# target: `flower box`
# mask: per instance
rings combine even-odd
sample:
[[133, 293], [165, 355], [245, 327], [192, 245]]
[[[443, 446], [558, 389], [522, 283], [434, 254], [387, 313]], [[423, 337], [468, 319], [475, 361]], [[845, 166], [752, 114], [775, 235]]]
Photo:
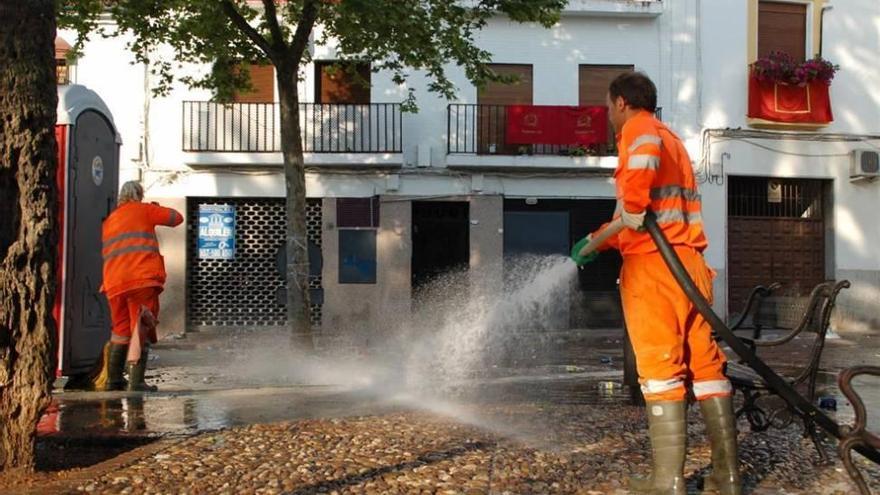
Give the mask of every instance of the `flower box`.
[[829, 94], [829, 84], [840, 67], [818, 56], [806, 61], [798, 61], [785, 52], [772, 52], [767, 56], [760, 58], [750, 65], [748, 107], [748, 118], [761, 123], [819, 126], [828, 125], [833, 119]]

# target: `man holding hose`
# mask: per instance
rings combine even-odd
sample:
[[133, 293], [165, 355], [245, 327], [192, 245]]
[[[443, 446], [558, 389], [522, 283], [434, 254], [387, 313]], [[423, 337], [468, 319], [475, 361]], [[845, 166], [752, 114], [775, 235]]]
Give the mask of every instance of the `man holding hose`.
[[646, 75], [637, 72], [620, 75], [610, 84], [607, 99], [610, 118], [618, 139], [619, 163], [615, 173], [617, 209], [612, 220], [577, 244], [571, 255], [579, 266], [592, 261], [600, 250], [617, 248], [623, 256], [620, 288], [627, 329], [634, 348], [641, 387], [645, 398], [654, 468], [649, 476], [630, 478], [630, 489], [639, 493], [684, 495], [686, 491], [683, 471], [686, 453], [686, 416], [688, 387], [700, 405], [712, 448], [712, 472], [704, 482], [704, 493], [740, 495], [741, 483], [738, 466], [735, 419], [731, 402], [732, 388], [724, 373], [725, 357], [713, 339], [710, 327], [677, 283], [642, 224], [647, 210], [653, 211], [661, 228], [704, 296], [711, 301], [713, 273], [701, 256], [708, 244], [702, 226], [701, 203], [689, 157], [681, 140], [654, 116], [657, 98], [655, 85]]

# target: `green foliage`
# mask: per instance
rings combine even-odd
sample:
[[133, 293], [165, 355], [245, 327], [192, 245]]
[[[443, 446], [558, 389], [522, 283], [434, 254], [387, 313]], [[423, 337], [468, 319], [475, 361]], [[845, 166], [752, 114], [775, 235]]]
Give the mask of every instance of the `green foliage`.
[[[548, 27], [555, 23], [566, 0], [267, 0], [261, 2], [234, 0], [57, 0], [60, 26], [76, 29], [79, 35], [74, 51], [80, 50], [89, 36], [128, 34], [128, 46], [138, 61], [147, 64], [158, 79], [156, 94], [168, 94], [175, 77], [184, 63], [212, 68], [197, 76], [179, 76], [179, 80], [193, 87], [212, 88], [220, 100], [248, 86], [247, 70], [234, 70], [241, 61], [269, 60], [278, 68], [297, 75], [315, 46], [335, 45], [338, 60], [369, 60], [374, 71], [389, 70], [394, 82], [402, 85], [414, 71], [423, 71], [430, 81], [428, 90], [453, 99], [457, 89], [446, 73], [449, 64], [461, 67], [468, 79], [478, 86], [490, 80], [505, 80], [486, 68], [492, 54], [477, 46], [475, 37], [493, 16], [502, 14], [517, 22], [536, 22]], [[406, 104], [411, 111], [416, 105], [411, 89]], [[116, 23], [102, 22], [111, 17]], [[169, 48], [174, 57], [166, 56]]]

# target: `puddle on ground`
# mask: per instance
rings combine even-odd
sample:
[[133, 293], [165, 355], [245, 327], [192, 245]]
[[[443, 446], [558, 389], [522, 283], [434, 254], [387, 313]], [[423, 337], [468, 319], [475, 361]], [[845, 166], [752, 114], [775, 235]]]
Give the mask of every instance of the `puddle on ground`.
[[186, 435], [202, 431], [259, 423], [320, 417], [324, 418], [380, 414], [404, 410], [419, 410], [422, 399], [440, 399], [453, 403], [473, 405], [519, 403], [525, 402], [571, 404], [628, 403], [630, 397], [628, 389], [622, 385], [622, 373], [618, 371], [497, 377], [483, 380], [470, 380], [428, 397], [416, 394], [408, 401], [400, 402], [400, 394], [386, 389], [315, 386], [244, 388], [182, 392], [134, 393], [122, 392], [65, 392], [56, 394], [49, 408], [39, 424], [38, 433], [43, 436], [59, 435], [73, 437]]

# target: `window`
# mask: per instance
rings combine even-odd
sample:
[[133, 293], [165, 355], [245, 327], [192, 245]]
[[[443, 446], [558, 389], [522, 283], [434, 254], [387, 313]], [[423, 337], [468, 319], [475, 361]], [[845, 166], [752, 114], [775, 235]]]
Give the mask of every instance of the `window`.
[[477, 116], [476, 125], [478, 153], [483, 154], [520, 154], [530, 147], [518, 145], [507, 145], [505, 136], [507, 116], [506, 105], [533, 105], [533, 70], [532, 65], [522, 64], [489, 64], [490, 69], [499, 75], [516, 77], [517, 81], [510, 84], [506, 84], [498, 82], [487, 82], [485, 86], [479, 89], [477, 100]]
[[807, 5], [802, 3], [760, 1], [758, 8], [758, 36], [757, 57], [763, 57], [774, 51], [786, 52], [797, 60], [805, 60], [807, 56]]
[[71, 46], [62, 37], [56, 37], [54, 42], [55, 50], [56, 76], [56, 81], [58, 85], [63, 85], [70, 84], [71, 80], [70, 75], [70, 67], [67, 60], [67, 53], [71, 50]]
[[370, 104], [370, 97], [371, 69], [369, 63], [363, 63], [332, 61], [317, 61], [315, 65], [316, 76], [315, 81], [316, 86], [315, 91], [317, 103], [340, 104]]
[[520, 64], [490, 64], [489, 68], [498, 75], [516, 77], [517, 81], [511, 84], [506, 84], [498, 82], [488, 82], [478, 93], [478, 103], [489, 105], [513, 105], [518, 104], [531, 105], [533, 100], [533, 70], [532, 65]]
[[[618, 75], [634, 71], [634, 65], [580, 65], [578, 77], [579, 106], [606, 105], [608, 88], [610, 84]], [[608, 143], [598, 146], [595, 151], [599, 155], [607, 155], [616, 154], [616, 146], [615, 135], [609, 119], [608, 126]]]
[[372, 198], [340, 198], [336, 200], [338, 237], [339, 243], [339, 284], [376, 284], [376, 241], [379, 222], [379, 204], [378, 197]]
[[237, 92], [233, 95], [233, 101], [240, 103], [273, 103], [275, 100], [275, 79], [274, 66], [270, 64], [248, 64], [247, 67], [249, 73], [252, 90]]
[[70, 84], [70, 77], [69, 68], [66, 59], [56, 59], [56, 83], [59, 85], [63, 85]]

